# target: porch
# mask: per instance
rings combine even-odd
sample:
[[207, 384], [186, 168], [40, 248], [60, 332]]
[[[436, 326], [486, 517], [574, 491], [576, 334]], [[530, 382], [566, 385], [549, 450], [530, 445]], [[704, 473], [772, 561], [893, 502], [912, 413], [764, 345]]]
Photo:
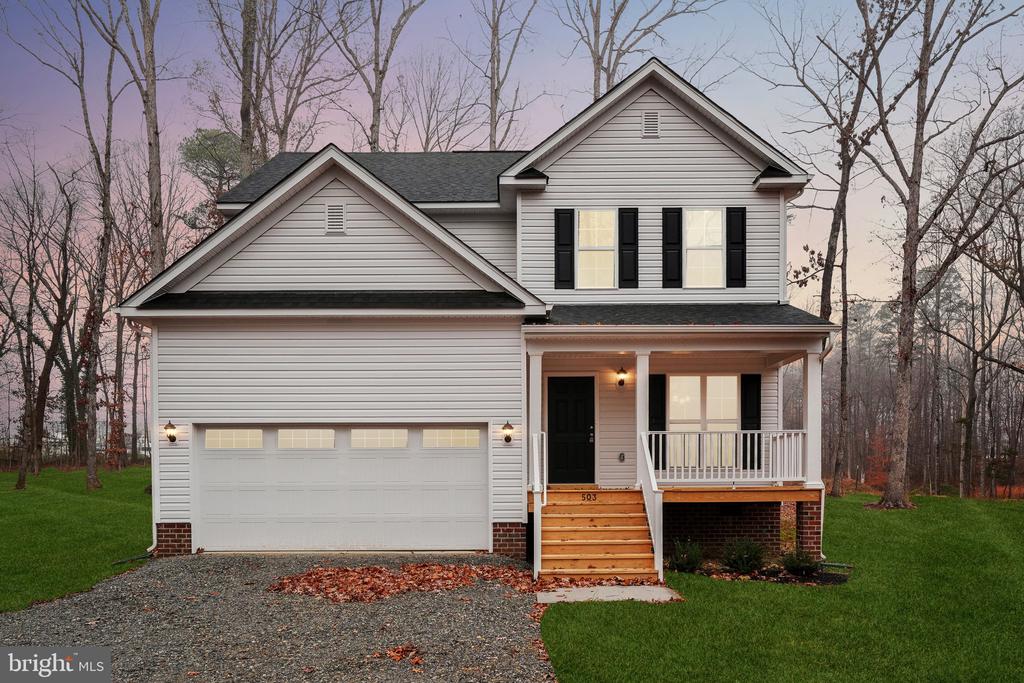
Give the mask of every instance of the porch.
[[[647, 537], [653, 557], [653, 569], [661, 576], [665, 543], [663, 517], [665, 504], [778, 504], [791, 501], [809, 510], [818, 508], [823, 487], [821, 473], [821, 359], [826, 350], [821, 331], [745, 333], [723, 329], [714, 333], [618, 335], [612, 331], [592, 328], [561, 335], [545, 330], [527, 331], [530, 507], [534, 517], [534, 553], [537, 569], [548, 565], [543, 560], [551, 523], [542, 521], [552, 490], [558, 490], [558, 504], [564, 504], [566, 486], [574, 492], [575, 503], [593, 505], [593, 514], [604, 517], [599, 506], [610, 490], [633, 490], [641, 494], [644, 528], [630, 528], [629, 537], [634, 551], [638, 535]], [[803, 419], [798, 428], [784, 429], [782, 368], [791, 363], [801, 363]], [[576, 535], [582, 539], [599, 528], [581, 524]], [[616, 564], [609, 558], [602, 558], [602, 567]]]

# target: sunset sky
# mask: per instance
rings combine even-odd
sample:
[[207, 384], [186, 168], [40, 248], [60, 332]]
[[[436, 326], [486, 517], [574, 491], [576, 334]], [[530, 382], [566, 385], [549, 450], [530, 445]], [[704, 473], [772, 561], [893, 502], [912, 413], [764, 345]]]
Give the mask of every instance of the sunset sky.
[[[77, 102], [68, 84], [41, 66], [6, 37], [0, 35], [0, 110], [11, 119], [4, 134], [31, 135], [41, 160], [57, 160], [82, 154]], [[588, 104], [589, 67], [579, 53], [571, 56], [572, 38], [543, 1], [535, 15], [530, 42], [514, 69], [526, 92], [541, 95], [524, 116], [525, 146], [535, 144]], [[716, 64], [717, 72], [735, 70], [737, 62], [754, 68], [768, 68], [758, 52], [764, 49], [767, 33], [759, 16], [748, 3], [734, 0], [714, 9], [710, 17], [680, 17], [665, 28], [666, 45], [654, 46], [653, 53], [671, 64], [694, 45], [713, 45], [720, 36], [729, 38], [729, 57]], [[866, 185], [857, 189], [851, 211], [851, 290], [868, 298], [885, 298], [894, 290], [890, 264], [891, 249], [899, 247], [886, 232], [896, 216], [882, 205], [883, 187]], [[786, 114], [797, 110], [794, 104], [757, 78], [739, 68], [710, 93], [715, 100], [755, 130], [784, 149], [792, 146]], [[165, 0], [159, 24], [158, 53], [170, 62], [172, 73], [189, 74], [198, 61], [212, 59], [210, 30], [193, 0]], [[467, 0], [429, 0], [415, 16], [400, 43], [397, 60], [407, 60], [423, 50], [450, 49], [449, 34], [459, 40], [471, 40], [479, 34], [474, 18], [467, 13]], [[160, 112], [165, 149], [172, 149], [198, 126], [208, 125], [189, 102], [194, 96], [185, 77], [160, 84]], [[828, 218], [823, 212], [797, 211], [789, 235], [790, 260], [799, 265], [805, 260], [801, 246], [823, 246]], [[115, 122], [116, 135], [123, 140], [144, 140], [137, 92], [129, 90], [122, 99]], [[1, 3], [9, 32], [31, 42], [32, 20], [17, 2]], [[336, 113], [315, 147], [331, 141], [350, 148], [351, 134], [342, 114]], [[793, 293], [794, 302], [807, 305], [811, 289]], [[95, 68], [105, 57], [101, 48], [93, 51]], [[810, 12], [825, 12], [828, 3], [814, 3]], [[636, 57], [629, 68], [639, 66], [644, 58]], [[1011, 49], [1022, 53], [1019, 40]], [[102, 87], [97, 76], [94, 87]]]

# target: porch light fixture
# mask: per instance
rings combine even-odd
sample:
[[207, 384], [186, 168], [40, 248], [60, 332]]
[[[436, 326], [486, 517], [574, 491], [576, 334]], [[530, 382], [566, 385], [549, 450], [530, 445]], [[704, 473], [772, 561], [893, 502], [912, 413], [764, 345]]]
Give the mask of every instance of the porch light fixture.
[[507, 421], [502, 428], [502, 432], [504, 436], [504, 441], [507, 443], [511, 443], [514, 429], [513, 425]]
[[628, 375], [627, 371], [621, 365], [617, 372], [618, 386], [624, 386], [626, 379]]
[[164, 427], [164, 432], [167, 439], [169, 443], [175, 443], [177, 438], [176, 435], [176, 427], [173, 423], [169, 421]]

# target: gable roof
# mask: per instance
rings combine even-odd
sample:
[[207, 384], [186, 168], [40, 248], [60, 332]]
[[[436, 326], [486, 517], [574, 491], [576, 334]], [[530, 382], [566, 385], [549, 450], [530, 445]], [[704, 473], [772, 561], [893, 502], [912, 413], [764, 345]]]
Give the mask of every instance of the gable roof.
[[[499, 201], [497, 178], [503, 170], [526, 153], [522, 151], [504, 151], [490, 152], [468, 151], [464, 152], [378, 152], [348, 153], [349, 157], [358, 163], [409, 201], [416, 203], [443, 202], [488, 202]], [[217, 204], [240, 204], [253, 202], [316, 154], [311, 152], [281, 152], [218, 198]]]
[[400, 213], [414, 225], [433, 238], [466, 264], [470, 271], [522, 302], [528, 314], [546, 311], [544, 302], [436, 222], [393, 189], [353, 160], [334, 145], [329, 144], [290, 172], [286, 177], [251, 203], [238, 215], [210, 235], [127, 298], [122, 304], [122, 314], [133, 315], [139, 306], [168, 290], [193, 272], [245, 231], [257, 223], [329, 168], [338, 167], [352, 176]]
[[526, 170], [539, 165], [541, 161], [574, 135], [585, 129], [589, 123], [611, 108], [636, 89], [652, 79], [666, 87], [745, 147], [765, 161], [766, 166], [774, 166], [795, 179], [810, 178], [806, 171], [782, 152], [748, 127], [658, 59], [652, 57], [648, 62], [628, 76], [557, 130], [532, 150], [509, 166], [502, 174], [502, 179], [516, 177]]

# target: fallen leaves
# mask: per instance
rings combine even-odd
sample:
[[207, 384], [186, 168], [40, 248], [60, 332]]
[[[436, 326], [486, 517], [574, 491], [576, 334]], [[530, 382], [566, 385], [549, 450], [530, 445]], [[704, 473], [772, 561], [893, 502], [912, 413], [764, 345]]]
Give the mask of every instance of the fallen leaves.
[[427, 563], [405, 563], [397, 571], [381, 566], [374, 566], [354, 568], [317, 566], [303, 573], [279, 578], [267, 591], [314, 596], [337, 602], [373, 602], [406, 592], [424, 592], [453, 590], [470, 586], [479, 581], [497, 581], [520, 593], [529, 593], [553, 588], [584, 587], [603, 585], [657, 585], [656, 580], [631, 578], [581, 579], [564, 578], [534, 582], [531, 572], [508, 566], [494, 565], [470, 565]]

